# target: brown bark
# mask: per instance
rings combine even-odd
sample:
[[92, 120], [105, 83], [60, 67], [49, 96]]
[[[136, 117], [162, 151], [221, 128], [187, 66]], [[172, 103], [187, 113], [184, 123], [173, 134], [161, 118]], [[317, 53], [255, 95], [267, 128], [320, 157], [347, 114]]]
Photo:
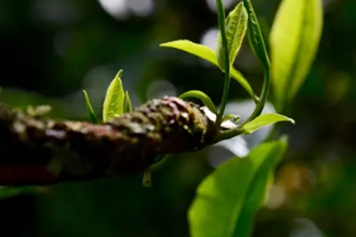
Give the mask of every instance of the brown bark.
[[13, 110], [0, 105], [0, 185], [27, 185], [31, 184], [42, 185], [65, 181], [87, 180], [110, 176], [122, 176], [144, 171], [155, 162], [156, 157], [167, 154], [193, 151], [212, 143], [217, 130], [214, 124], [197, 105], [172, 97], [166, 97], [161, 99], [152, 100], [131, 112], [101, 124], [92, 124], [88, 122], [61, 121], [37, 118], [22, 112]]

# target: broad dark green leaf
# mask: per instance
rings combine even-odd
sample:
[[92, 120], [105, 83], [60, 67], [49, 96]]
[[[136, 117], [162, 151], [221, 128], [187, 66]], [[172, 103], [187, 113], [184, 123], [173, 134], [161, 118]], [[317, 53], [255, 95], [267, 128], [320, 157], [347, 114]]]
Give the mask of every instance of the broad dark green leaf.
[[90, 100], [88, 94], [84, 89], [83, 92], [85, 101], [88, 114], [91, 121], [91, 122], [96, 123], [98, 123], [98, 120], [96, 116], [92, 106], [90, 102]]
[[278, 108], [282, 107], [284, 103], [293, 99], [302, 84], [303, 84], [315, 57], [321, 36], [322, 26], [322, 0], [283, 0], [276, 15], [272, 28], [270, 38], [272, 70], [272, 81], [274, 88], [276, 102]]
[[124, 113], [129, 112], [133, 111], [132, 110], [131, 100], [129, 94], [129, 92], [127, 91], [125, 92], [124, 103]]
[[[231, 67], [233, 63], [242, 44], [247, 28], [248, 19], [248, 15], [246, 10], [243, 5], [243, 3], [239, 3], [229, 14], [225, 21], [225, 26], [229, 55], [229, 62]], [[216, 52], [216, 56], [218, 64], [222, 71], [224, 71], [225, 65], [224, 47], [222, 43], [222, 37], [220, 31], [218, 36]]]
[[283, 115], [277, 114], [262, 114], [253, 120], [245, 124], [242, 128], [243, 129], [245, 134], [249, 134], [254, 132], [259, 129], [266, 126], [271, 125], [278, 122], [289, 122], [293, 124], [295, 123], [294, 120]]
[[107, 92], [105, 98], [103, 108], [103, 120], [104, 122], [116, 116], [123, 114], [124, 110], [124, 99], [125, 95], [121, 79], [121, 76], [123, 71], [121, 70], [120, 70], [110, 84], [107, 90]]
[[212, 112], [215, 114], [217, 114], [217, 110], [216, 107], [209, 96], [203, 92], [198, 90], [192, 90], [187, 92], [186, 92], [180, 95], [179, 98], [183, 99], [188, 98], [196, 98], [202, 101], [205, 106]]
[[273, 170], [275, 166], [281, 159], [284, 153], [287, 144], [285, 140], [280, 140], [262, 144], [251, 151], [247, 157], [243, 158], [232, 158], [228, 161], [219, 167], [202, 182], [198, 188], [197, 194], [188, 213], [190, 226], [190, 232], [192, 237], [248, 237], [252, 227], [253, 217], [263, 202], [265, 197], [265, 193], [269, 180], [268, 176]]
[[[175, 41], [169, 42], [161, 44], [159, 45], [162, 47], [167, 47], [176, 49], [184, 51], [201, 58], [219, 67], [215, 53], [212, 49], [206, 46], [192, 42], [188, 40], [177, 40]], [[256, 100], [256, 96], [253, 91], [249, 83], [239, 71], [233, 68], [231, 68], [231, 76], [247, 91], [254, 100]]]
[[247, 197], [240, 213], [240, 217], [235, 229], [234, 237], [250, 237], [253, 229], [253, 221], [255, 215], [258, 211], [264, 204], [268, 196], [268, 188], [273, 184], [274, 178], [273, 170], [275, 166], [282, 158], [285, 151], [285, 147], [280, 146], [279, 150], [275, 150], [275, 157], [278, 160], [272, 161], [275, 162], [271, 168], [268, 164], [262, 164], [266, 166], [260, 168], [262, 169], [257, 173], [253, 180], [253, 183], [250, 187], [246, 196]]

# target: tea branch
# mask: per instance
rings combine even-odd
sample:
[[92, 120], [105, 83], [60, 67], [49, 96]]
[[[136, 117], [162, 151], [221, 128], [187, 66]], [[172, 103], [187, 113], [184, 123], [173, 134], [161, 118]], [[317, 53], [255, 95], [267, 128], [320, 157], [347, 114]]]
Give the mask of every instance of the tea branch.
[[0, 185], [44, 185], [66, 181], [90, 180], [105, 177], [125, 176], [145, 171], [149, 167], [156, 162], [157, 157], [169, 154], [195, 151], [212, 144], [220, 130], [201, 108], [195, 104], [173, 97], [166, 97], [150, 101], [129, 113], [111, 119], [104, 123], [98, 124], [76, 121], [56, 120], [41, 118], [0, 105]]

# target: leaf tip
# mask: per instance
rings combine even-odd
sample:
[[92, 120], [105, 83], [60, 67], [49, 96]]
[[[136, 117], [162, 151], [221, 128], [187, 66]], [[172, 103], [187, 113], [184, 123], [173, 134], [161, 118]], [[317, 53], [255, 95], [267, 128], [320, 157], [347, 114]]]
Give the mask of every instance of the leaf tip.
[[117, 79], [121, 79], [123, 71], [123, 69], [120, 69], [117, 73], [115, 78]]
[[175, 44], [186, 41], [188, 40], [181, 39], [177, 39], [179, 40], [174, 40], [166, 42], [159, 44], [160, 47], [174, 47]]

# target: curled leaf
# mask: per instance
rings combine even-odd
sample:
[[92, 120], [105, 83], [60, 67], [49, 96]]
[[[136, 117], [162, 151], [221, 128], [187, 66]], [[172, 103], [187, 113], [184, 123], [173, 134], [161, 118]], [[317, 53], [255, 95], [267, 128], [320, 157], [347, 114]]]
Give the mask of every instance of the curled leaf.
[[250, 0], [243, 0], [244, 7], [246, 8], [248, 15], [248, 28], [247, 33], [250, 46], [255, 55], [258, 57], [262, 64], [265, 70], [265, 71], [269, 71], [270, 64], [268, 55], [263, 35], [261, 31], [257, 16], [256, 15], [251, 2]]
[[193, 90], [186, 92], [180, 95], [179, 98], [183, 99], [191, 97], [196, 98], [202, 101], [205, 106], [207, 106], [208, 109], [214, 113], [217, 114], [217, 110], [214, 104], [209, 96], [203, 92], [198, 90]]

